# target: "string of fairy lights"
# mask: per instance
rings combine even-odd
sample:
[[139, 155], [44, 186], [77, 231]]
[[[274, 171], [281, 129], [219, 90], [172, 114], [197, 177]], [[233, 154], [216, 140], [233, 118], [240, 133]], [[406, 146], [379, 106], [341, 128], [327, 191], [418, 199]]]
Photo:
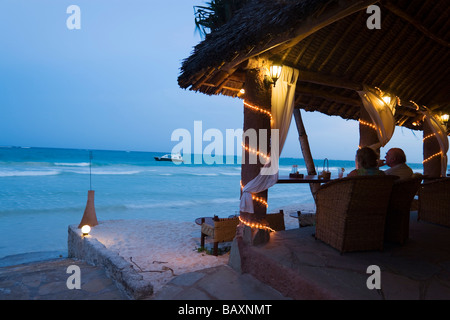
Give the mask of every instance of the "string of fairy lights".
[[264, 225], [260, 223], [253, 222], [249, 222], [245, 220], [241, 217], [239, 217], [240, 222], [243, 224], [252, 228], [255, 228], [265, 230], [272, 232], [275, 232], [275, 230], [266, 225]]
[[[423, 160], [422, 164], [424, 164], [439, 156], [441, 156], [445, 154], [441, 151], [440, 151], [427, 158], [424, 160]], [[360, 124], [371, 128], [375, 130], [377, 130], [375, 125], [365, 121], [361, 120], [359, 120], [359, 122]], [[430, 134], [423, 138], [423, 142], [424, 142], [429, 139], [434, 137], [437, 136], [433, 133], [434, 134]], [[361, 146], [358, 147], [361, 149]]]
[[444, 155], [443, 151], [441, 151], [429, 157], [423, 161], [423, 165], [424, 164], [439, 156], [440, 156]]
[[[423, 159], [423, 164], [424, 164], [439, 156], [441, 156], [445, 154], [441, 151], [439, 152], [438, 152], [429, 157], [424, 160]], [[435, 133], [427, 135], [423, 138], [423, 142], [424, 142], [429, 139], [435, 137], [436, 135]]]
[[[263, 205], [267, 208], [268, 207], [268, 203], [267, 202], [264, 198], [260, 197], [258, 197], [252, 194], [252, 200], [256, 201]], [[240, 183], [241, 191], [244, 189], [244, 186], [241, 179]]]
[[[252, 148], [246, 145], [242, 141], [242, 147], [247, 153], [255, 155], [261, 157], [268, 162], [270, 160], [270, 156], [264, 152], [260, 151], [256, 148]], [[273, 117], [271, 112], [263, 108], [256, 106], [244, 101], [244, 106], [249, 109], [253, 111], [261, 113], [269, 117], [272, 126], [273, 121]], [[273, 232], [275, 231], [271, 228], [259, 223], [251, 222], [247, 221], [240, 217], [239, 218], [240, 222], [249, 227], [254, 228], [265, 230]], [[259, 197], [252, 194], [252, 200], [258, 202], [266, 208], [268, 207], [267, 201], [263, 197]], [[241, 179], [240, 183], [241, 191], [243, 190], [244, 186]]]
[[253, 148], [246, 146], [243, 142], [242, 145], [243, 149], [250, 153], [251, 153], [255, 155], [264, 158], [267, 162], [270, 158], [270, 156], [269, 155], [262, 152], [261, 152], [255, 148]]
[[423, 138], [423, 142], [424, 142], [428, 139], [433, 138], [431, 137], [435, 137], [435, 136], [434, 132], [433, 134], [430, 134]]
[[[256, 106], [244, 101], [244, 106], [249, 109], [263, 114], [269, 117], [272, 126], [273, 121], [273, 117], [271, 112], [261, 107]], [[242, 141], [242, 147], [247, 153], [255, 155], [264, 158], [267, 162], [270, 158], [269, 155], [260, 151], [256, 148], [252, 148], [246, 145]], [[240, 217], [240, 222], [252, 228], [264, 229], [266, 230], [275, 231], [269, 227], [259, 224], [251, 222], [247, 222]], [[266, 199], [256, 196], [252, 194], [252, 200], [253, 200], [261, 204], [267, 208], [268, 206]], [[359, 119], [360, 125], [366, 126], [375, 130], [379, 130], [375, 124]], [[441, 151], [435, 154], [434, 154], [426, 159], [422, 162], [424, 164], [439, 156], [443, 156], [445, 154]], [[431, 134], [423, 138], [424, 143], [427, 140], [436, 136], [435, 134]], [[421, 109], [418, 104], [411, 100], [412, 101], [409, 102], [413, 104], [417, 111]], [[380, 89], [376, 87], [381, 97], [385, 95]], [[399, 97], [396, 97], [398, 105], [401, 105], [401, 101]], [[240, 180], [241, 192], [244, 186]]]
[[[422, 164], [424, 164], [440, 156], [444, 156], [444, 154], [442, 150], [438, 152], [427, 158], [423, 160]], [[375, 124], [365, 121], [360, 119], [359, 121], [360, 125], [366, 126], [375, 130], [378, 130]], [[410, 100], [409, 102], [415, 107], [416, 111], [420, 111], [420, 106], [416, 103], [414, 101]], [[436, 136], [437, 135], [433, 133], [428, 135], [423, 138], [423, 142]], [[378, 91], [378, 92], [380, 96], [381, 97], [386, 94], [377, 87], [374, 88]], [[399, 97], [395, 97], [397, 98], [397, 105], [401, 105], [401, 101]], [[412, 124], [416, 126], [420, 125], [418, 121], [414, 121]], [[421, 120], [424, 121], [425, 115], [424, 115]], [[361, 148], [361, 146], [358, 147]]]
[[360, 119], [359, 122], [360, 124], [371, 128], [375, 130], [377, 130], [376, 126], [373, 124]]
[[[273, 117], [271, 112], [265, 109], [251, 104], [245, 101], [244, 102], [244, 106], [251, 110], [267, 115], [270, 119], [270, 120], [271, 125], [273, 121]], [[246, 146], [243, 141], [242, 144], [243, 149], [249, 153], [259, 156], [263, 158], [267, 161], [271, 158], [269, 155], [260, 151], [256, 148], [252, 148], [248, 146]]]
[[271, 123], [273, 122], [273, 117], [271, 112], [263, 108], [256, 106], [253, 105], [248, 103], [249, 102], [244, 101], [244, 106], [252, 110], [265, 114], [265, 115], [269, 116]]

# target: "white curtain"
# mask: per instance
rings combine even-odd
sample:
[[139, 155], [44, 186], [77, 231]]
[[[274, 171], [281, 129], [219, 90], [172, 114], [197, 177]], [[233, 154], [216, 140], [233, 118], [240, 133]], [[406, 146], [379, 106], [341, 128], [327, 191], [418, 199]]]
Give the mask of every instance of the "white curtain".
[[449, 147], [449, 142], [447, 137], [446, 130], [436, 118], [428, 112], [426, 111], [424, 112], [425, 120], [431, 129], [435, 136], [438, 141], [440, 148], [442, 152], [441, 161], [441, 176], [446, 177], [448, 159], [447, 154]]
[[377, 136], [378, 136], [379, 143], [369, 146], [370, 147], [375, 150], [386, 145], [391, 139], [395, 129], [395, 121], [394, 117], [396, 104], [396, 99], [392, 99], [388, 105], [383, 99], [372, 91], [368, 87], [364, 86], [363, 91], [358, 91], [363, 103], [364, 107], [368, 113], [373, 123], [376, 127]]
[[252, 193], [258, 193], [266, 190], [276, 184], [278, 180], [278, 174], [279, 156], [283, 148], [289, 129], [292, 118], [296, 85], [299, 74], [298, 70], [289, 67], [283, 66], [280, 77], [272, 91], [271, 111], [272, 115], [271, 132], [271, 148], [270, 161], [263, 167], [258, 175], [244, 186], [240, 204], [240, 211], [250, 213], [254, 213], [252, 197]]

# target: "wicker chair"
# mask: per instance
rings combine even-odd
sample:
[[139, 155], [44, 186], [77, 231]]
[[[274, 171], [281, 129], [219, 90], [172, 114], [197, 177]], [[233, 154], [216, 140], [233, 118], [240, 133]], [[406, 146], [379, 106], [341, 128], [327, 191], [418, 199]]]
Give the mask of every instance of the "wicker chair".
[[236, 234], [236, 228], [239, 223], [239, 217], [225, 218], [218, 218], [216, 215], [213, 220], [214, 225], [211, 225], [202, 221], [201, 228], [201, 248], [204, 248], [205, 241], [205, 237], [208, 236], [212, 237], [214, 243], [213, 254], [217, 256], [218, 254], [218, 243], [223, 242], [228, 242], [233, 240]]
[[280, 231], [285, 230], [284, 214], [283, 210], [279, 210], [281, 211], [277, 213], [271, 213], [266, 215], [266, 219], [270, 227], [271, 228], [276, 231]]
[[425, 182], [419, 187], [419, 201], [418, 220], [421, 220], [445, 226], [450, 227], [450, 178], [442, 178], [436, 180]]
[[[203, 220], [201, 226], [201, 248], [204, 248], [205, 241], [205, 237], [208, 236], [212, 237], [214, 242], [213, 253], [214, 255], [218, 255], [218, 244], [222, 242], [228, 242], [233, 240], [236, 234], [236, 228], [239, 223], [239, 217], [225, 218], [218, 218], [216, 215], [213, 220], [214, 225], [210, 225]], [[283, 210], [280, 210], [280, 212], [266, 215], [267, 222], [271, 228], [277, 231], [285, 230], [284, 215]]]
[[321, 186], [317, 192], [317, 204], [315, 237], [342, 252], [372, 250], [383, 250], [383, 244], [386, 213], [393, 184], [397, 177], [386, 175], [380, 176], [361, 176], [344, 178], [332, 181]]
[[417, 175], [410, 179], [398, 181], [394, 182], [391, 194], [386, 217], [385, 234], [385, 241], [396, 243], [404, 244], [409, 237], [409, 228], [410, 214], [412, 202], [419, 188], [422, 179], [422, 175]]

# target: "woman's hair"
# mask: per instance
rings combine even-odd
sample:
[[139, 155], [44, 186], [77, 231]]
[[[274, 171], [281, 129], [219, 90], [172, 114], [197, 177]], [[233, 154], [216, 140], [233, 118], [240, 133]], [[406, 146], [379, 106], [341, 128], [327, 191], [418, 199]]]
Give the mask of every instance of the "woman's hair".
[[377, 163], [377, 155], [375, 151], [369, 147], [364, 147], [360, 149], [359, 149], [356, 154], [356, 159], [361, 167], [365, 168], [366, 169], [371, 168], [375, 168], [378, 166]]

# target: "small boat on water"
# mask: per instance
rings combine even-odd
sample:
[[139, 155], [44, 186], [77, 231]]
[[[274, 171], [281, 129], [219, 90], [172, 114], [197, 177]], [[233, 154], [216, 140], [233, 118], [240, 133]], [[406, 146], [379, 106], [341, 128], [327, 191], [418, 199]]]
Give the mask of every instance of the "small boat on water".
[[183, 162], [183, 158], [182, 158], [181, 154], [167, 154], [160, 157], [155, 157], [153, 158], [157, 161], [171, 161], [175, 163], [181, 163]]

